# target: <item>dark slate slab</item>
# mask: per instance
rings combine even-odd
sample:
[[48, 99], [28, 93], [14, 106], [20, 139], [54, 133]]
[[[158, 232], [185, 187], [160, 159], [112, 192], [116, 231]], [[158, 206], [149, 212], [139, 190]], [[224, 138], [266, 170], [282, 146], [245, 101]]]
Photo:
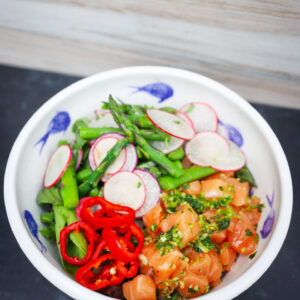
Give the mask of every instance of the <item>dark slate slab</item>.
[[[33, 113], [48, 99], [63, 88], [78, 80], [80, 78], [64, 75], [9, 67], [1, 65], [0, 70], [0, 118], [2, 126], [1, 134], [0, 169], [3, 175], [10, 149], [20, 130]], [[22, 252], [15, 239], [9, 226], [3, 202], [3, 176], [1, 176], [0, 189], [1, 200], [0, 211], [0, 300], [11, 299], [17, 300], [34, 299], [52, 299], [65, 300], [70, 298], [47, 281], [31, 264]], [[299, 257], [300, 241], [299, 237], [300, 223], [300, 203], [297, 199], [300, 195], [297, 188], [294, 193], [294, 206], [291, 226], [286, 241], [277, 258], [261, 279], [245, 292], [235, 299], [241, 300], [248, 299], [297, 299], [300, 274], [300, 261]], [[299, 133], [300, 123], [300, 111], [296, 110], [253, 104], [253, 105], [267, 121], [271, 126], [279, 139], [288, 158], [292, 174], [294, 187], [300, 182], [300, 137]]]

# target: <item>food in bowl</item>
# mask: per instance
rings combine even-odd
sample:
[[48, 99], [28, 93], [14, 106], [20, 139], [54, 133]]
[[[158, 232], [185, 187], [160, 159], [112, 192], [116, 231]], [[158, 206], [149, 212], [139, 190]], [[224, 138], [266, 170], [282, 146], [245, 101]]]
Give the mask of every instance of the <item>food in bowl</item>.
[[238, 140], [231, 141], [220, 134], [217, 115], [214, 109], [207, 104], [196, 102], [187, 104], [178, 110], [171, 107], [155, 108], [139, 105], [119, 104], [110, 96], [109, 101], [104, 103], [102, 108], [92, 120], [84, 118], [76, 121], [73, 125], [75, 139], [72, 143], [60, 140], [58, 147], [49, 159], [44, 176], [44, 187], [38, 194], [38, 205], [48, 205], [48, 211], [41, 214], [41, 221], [47, 226], [39, 232], [46, 238], [56, 242], [63, 266], [81, 285], [114, 297], [122, 296], [128, 299], [163, 299], [192, 298], [206, 293], [221, 282], [222, 275], [230, 270], [238, 255], [248, 255], [253, 259], [258, 243], [257, 226], [263, 206], [259, 198], [250, 194], [251, 187], [256, 185], [254, 179], [247, 167], [245, 155], [238, 146]]

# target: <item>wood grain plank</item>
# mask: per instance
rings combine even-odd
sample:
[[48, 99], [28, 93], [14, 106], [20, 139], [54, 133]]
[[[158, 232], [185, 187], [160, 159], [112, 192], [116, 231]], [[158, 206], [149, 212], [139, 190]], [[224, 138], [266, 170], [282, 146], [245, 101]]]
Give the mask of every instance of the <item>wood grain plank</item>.
[[252, 101], [300, 108], [300, 5], [298, 1], [288, 0], [284, 2], [277, 0], [212, 1], [208, 0], [199, 1], [195, 0], [184, 1], [178, 0], [128, 1], [116, 0], [105, 1], [101, 0], [0, 0], [0, 61], [5, 63], [79, 75], [88, 75], [102, 70], [131, 65], [145, 65], [149, 64], [173, 66], [192, 70], [208, 76], [227, 84], [248, 99]]
[[175, 60], [166, 64], [161, 64], [161, 60], [151, 56], [146, 56], [138, 55], [134, 52], [124, 52], [117, 49], [113, 50], [100, 47], [96, 44], [88, 43], [82, 43], [80, 44], [76, 41], [65, 40], [32, 33], [9, 29], [0, 28], [0, 63], [2, 63], [37, 69], [83, 76], [87, 76], [99, 72], [113, 68], [124, 67], [134, 65], [163, 65], [182, 68], [197, 72], [219, 81], [231, 88], [248, 100], [257, 103], [262, 103], [274, 105], [291, 107], [300, 109], [299, 97], [300, 93], [300, 84], [285, 78], [270, 77], [269, 74], [251, 72], [238, 69], [233, 69], [230, 65], [226, 68], [218, 68], [214, 65], [199, 62], [195, 64], [193, 59], [183, 61]]

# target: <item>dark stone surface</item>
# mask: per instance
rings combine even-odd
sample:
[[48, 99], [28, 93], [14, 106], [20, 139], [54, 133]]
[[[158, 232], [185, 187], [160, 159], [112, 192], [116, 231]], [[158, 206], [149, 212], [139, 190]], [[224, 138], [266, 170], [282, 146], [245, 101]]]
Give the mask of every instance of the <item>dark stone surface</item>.
[[[35, 111], [48, 99], [60, 90], [79, 78], [57, 74], [0, 66], [0, 118], [2, 125], [2, 148], [0, 154], [0, 166], [1, 174], [4, 174], [5, 167], [9, 153], [14, 141], [22, 127]], [[28, 299], [71, 299], [52, 285], [32, 266], [19, 247], [9, 226], [3, 202], [3, 176], [1, 176], [0, 189], [1, 198], [0, 213], [0, 300], [11, 299], [17, 300]], [[297, 233], [300, 228], [300, 203], [296, 200], [300, 193], [296, 190], [294, 194], [294, 203], [292, 220], [288, 235], [281, 251], [271, 266], [258, 282], [235, 299], [296, 299], [298, 292], [297, 288], [300, 276], [300, 261], [299, 256], [300, 240]], [[254, 106], [269, 123], [280, 141], [288, 159], [292, 174], [294, 187], [300, 180], [299, 162], [300, 146], [299, 130], [300, 126], [300, 111], [255, 104]]]

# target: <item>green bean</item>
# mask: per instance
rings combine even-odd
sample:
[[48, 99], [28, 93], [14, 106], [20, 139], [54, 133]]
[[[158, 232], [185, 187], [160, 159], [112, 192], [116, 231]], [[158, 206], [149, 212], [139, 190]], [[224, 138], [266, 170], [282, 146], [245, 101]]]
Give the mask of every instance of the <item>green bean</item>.
[[68, 167], [62, 176], [60, 186], [60, 191], [63, 201], [65, 207], [70, 209], [75, 208], [78, 206], [79, 201], [77, 183], [74, 165], [74, 161], [72, 158], [71, 161]]
[[176, 188], [188, 182], [189, 182], [206, 177], [217, 172], [216, 170], [209, 167], [203, 167], [193, 166], [193, 167], [186, 169], [183, 170], [183, 175], [177, 178], [176, 178], [169, 176], [160, 177], [158, 180], [160, 185], [163, 190], [168, 191]]
[[84, 169], [83, 169], [76, 174], [77, 182], [80, 183], [86, 181], [92, 173], [92, 172], [90, 168], [86, 168]]
[[52, 212], [44, 212], [46, 213], [42, 213], [40, 216], [40, 219], [42, 223], [47, 224], [54, 224], [54, 213]]
[[97, 187], [94, 188], [90, 191], [88, 195], [92, 197], [94, 197], [98, 196], [99, 192], [99, 188]]
[[121, 129], [112, 127], [91, 128], [87, 127], [81, 127], [79, 130], [80, 137], [84, 139], [89, 140], [95, 139], [99, 137], [104, 134], [109, 133], [119, 133], [123, 134], [123, 132]]
[[181, 147], [176, 150], [172, 152], [167, 155], [168, 158], [174, 161], [183, 159], [185, 155], [185, 153], [182, 147]]

